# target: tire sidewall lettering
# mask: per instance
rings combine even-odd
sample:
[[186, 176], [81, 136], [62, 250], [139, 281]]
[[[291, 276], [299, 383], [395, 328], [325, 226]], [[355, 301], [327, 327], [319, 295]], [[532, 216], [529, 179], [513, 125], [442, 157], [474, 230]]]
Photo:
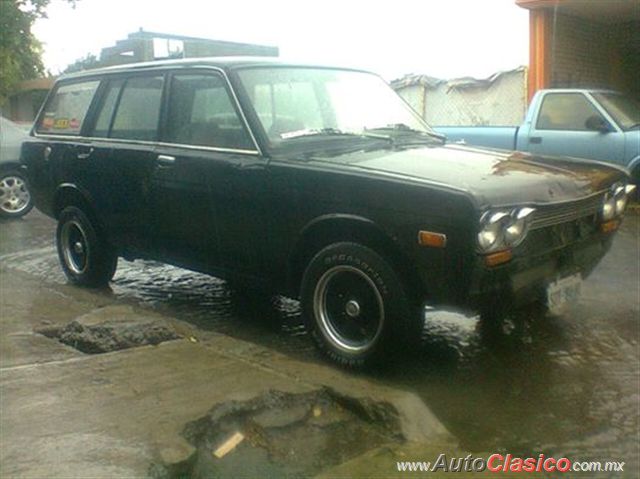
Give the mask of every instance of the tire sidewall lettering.
[[335, 253], [327, 256], [324, 258], [323, 263], [327, 269], [332, 266], [343, 264], [346, 265], [356, 267], [363, 272], [367, 274], [374, 282], [383, 296], [389, 296], [389, 289], [381, 274], [370, 266], [366, 261], [357, 256], [350, 254], [341, 253], [339, 254]]

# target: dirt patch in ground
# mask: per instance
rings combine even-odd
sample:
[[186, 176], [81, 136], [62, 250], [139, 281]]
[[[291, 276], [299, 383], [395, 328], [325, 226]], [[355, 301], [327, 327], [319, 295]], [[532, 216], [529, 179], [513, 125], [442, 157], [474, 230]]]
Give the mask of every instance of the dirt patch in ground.
[[384, 444], [400, 443], [404, 438], [396, 432], [400, 430], [397, 411], [388, 403], [347, 397], [327, 389], [303, 394], [292, 394], [272, 391], [254, 399], [242, 402], [233, 401], [214, 407], [208, 415], [187, 425], [183, 434], [196, 451], [185, 461], [173, 464], [153, 464], [149, 474], [156, 479], [248, 477], [310, 477], [328, 468], [346, 461]]

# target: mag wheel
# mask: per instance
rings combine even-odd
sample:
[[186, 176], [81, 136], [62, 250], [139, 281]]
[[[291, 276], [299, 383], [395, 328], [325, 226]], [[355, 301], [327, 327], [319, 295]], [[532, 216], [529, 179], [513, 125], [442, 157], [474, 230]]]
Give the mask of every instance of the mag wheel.
[[28, 187], [27, 181], [22, 174], [16, 171], [9, 171], [4, 173], [0, 177], [0, 216], [7, 218], [17, 218], [26, 215], [32, 209], [33, 205], [32, 199]]
[[413, 316], [402, 282], [389, 263], [372, 249], [356, 243], [336, 243], [321, 250], [310, 262], [304, 275], [301, 296], [305, 325], [320, 349], [333, 360], [348, 367], [360, 367], [377, 363], [388, 355], [389, 347], [399, 336], [395, 334]]
[[76, 284], [86, 286], [102, 286], [107, 284], [112, 278], [115, 273], [117, 265], [117, 256], [112, 248], [107, 244], [105, 240], [97, 235], [96, 230], [84, 212], [76, 207], [68, 207], [61, 211], [56, 234], [58, 254], [63, 270], [70, 281]]

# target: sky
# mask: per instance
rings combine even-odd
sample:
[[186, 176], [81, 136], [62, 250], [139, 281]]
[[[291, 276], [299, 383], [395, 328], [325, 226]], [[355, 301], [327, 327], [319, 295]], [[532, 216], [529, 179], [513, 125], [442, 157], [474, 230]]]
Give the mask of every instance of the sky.
[[75, 9], [62, 0], [53, 0], [48, 9], [48, 18], [37, 20], [32, 32], [44, 43], [44, 65], [55, 75], [75, 60], [91, 53], [99, 55], [101, 48], [114, 45], [116, 41], [141, 28], [150, 31], [222, 40], [279, 46], [281, 58], [292, 61], [354, 67], [375, 71], [390, 81], [412, 72], [447, 79], [465, 76], [484, 78], [498, 71], [509, 70], [528, 63], [528, 12], [515, 5], [515, 0], [399, 0], [380, 2], [357, 0], [266, 0], [78, 0]]

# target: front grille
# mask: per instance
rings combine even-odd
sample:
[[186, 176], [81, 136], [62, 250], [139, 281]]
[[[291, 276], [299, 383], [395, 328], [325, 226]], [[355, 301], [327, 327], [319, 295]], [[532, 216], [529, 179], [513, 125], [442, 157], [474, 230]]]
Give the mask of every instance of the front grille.
[[596, 215], [600, 209], [603, 201], [603, 193], [597, 193], [587, 198], [575, 201], [548, 205], [536, 206], [536, 210], [533, 215], [531, 226], [532, 229], [539, 229], [558, 224], [570, 222], [586, 217]]

